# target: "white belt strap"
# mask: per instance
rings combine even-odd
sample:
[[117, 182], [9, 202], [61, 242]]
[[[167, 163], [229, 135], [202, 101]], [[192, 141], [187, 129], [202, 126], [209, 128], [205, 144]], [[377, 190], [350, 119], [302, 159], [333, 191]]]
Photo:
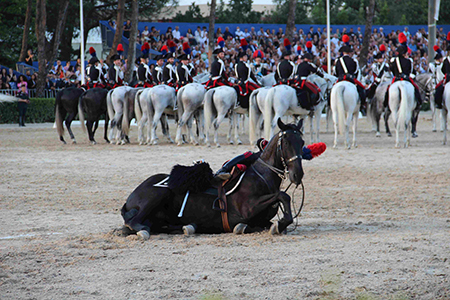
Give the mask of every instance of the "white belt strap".
[[404, 73], [403, 72], [400, 62], [399, 57], [396, 58], [396, 63], [399, 73], [400, 74]]
[[341, 63], [342, 68], [344, 69], [344, 73], [347, 74], [348, 74], [348, 70], [345, 63], [343, 59], [343, 57], [339, 58], [339, 59]]

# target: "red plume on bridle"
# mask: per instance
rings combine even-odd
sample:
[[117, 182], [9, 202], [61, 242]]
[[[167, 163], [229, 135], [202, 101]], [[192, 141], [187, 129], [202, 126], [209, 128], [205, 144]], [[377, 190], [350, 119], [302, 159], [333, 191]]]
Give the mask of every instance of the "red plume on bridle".
[[302, 158], [306, 160], [310, 160], [322, 154], [326, 149], [326, 144], [322, 142], [318, 143], [316, 143], [303, 147], [303, 153]]

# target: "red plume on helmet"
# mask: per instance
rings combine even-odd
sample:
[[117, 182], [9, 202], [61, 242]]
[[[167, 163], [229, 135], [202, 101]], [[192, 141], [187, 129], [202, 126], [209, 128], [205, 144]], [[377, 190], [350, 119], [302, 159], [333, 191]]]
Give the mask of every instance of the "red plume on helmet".
[[402, 32], [401, 32], [398, 37], [398, 40], [400, 44], [406, 45], [407, 40], [406, 35]]
[[172, 53], [176, 51], [177, 46], [175, 42], [172, 40], [168, 40], [167, 43], [168, 49], [169, 47], [170, 52], [172, 52]]
[[380, 51], [380, 52], [384, 53], [386, 50], [386, 48], [384, 44], [382, 44], [379, 49]]
[[118, 54], [121, 56], [123, 54], [124, 50], [123, 46], [122, 44], [118, 44], [117, 49]]
[[291, 44], [288, 38], [285, 38], [283, 44], [286, 50], [289, 51], [291, 50]]
[[166, 55], [168, 53], [168, 49], [166, 45], [163, 45], [160, 50], [162, 53], [162, 55]]
[[191, 54], [191, 49], [188, 42], [184, 42], [182, 45], [183, 51], [186, 53], [184, 54], [189, 54], [187, 55]]
[[346, 43], [348, 46], [349, 40], [350, 42], [350, 37], [348, 35], [344, 34], [342, 37], [342, 42]]
[[244, 51], [245, 52], [248, 48], [248, 43], [245, 38], [242, 38], [240, 41], [240, 45]]
[[310, 53], [312, 53], [312, 42], [310, 41], [309, 40], [306, 44], [307, 51]]
[[448, 32], [447, 37], [448, 38], [446, 38], [449, 43], [450, 41], [450, 32]]
[[264, 58], [264, 55], [262, 51], [260, 50], [256, 50], [253, 54], [253, 58], [258, 58], [256, 57]]
[[96, 57], [96, 50], [92, 47], [90, 47], [89, 50], [89, 52], [92, 57]]
[[224, 37], [218, 37], [217, 44], [218, 42], [219, 47], [223, 48], [225, 46], [225, 42], [223, 38]]

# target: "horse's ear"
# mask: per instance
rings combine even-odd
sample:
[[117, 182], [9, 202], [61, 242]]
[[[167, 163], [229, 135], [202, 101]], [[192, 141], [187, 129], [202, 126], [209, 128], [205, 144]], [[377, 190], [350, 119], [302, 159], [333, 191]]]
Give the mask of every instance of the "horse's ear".
[[281, 118], [278, 118], [277, 123], [277, 124], [281, 131], [283, 131], [287, 130], [286, 125], [282, 122]]
[[303, 119], [300, 119], [300, 120], [297, 125], [298, 130], [301, 132], [303, 125]]

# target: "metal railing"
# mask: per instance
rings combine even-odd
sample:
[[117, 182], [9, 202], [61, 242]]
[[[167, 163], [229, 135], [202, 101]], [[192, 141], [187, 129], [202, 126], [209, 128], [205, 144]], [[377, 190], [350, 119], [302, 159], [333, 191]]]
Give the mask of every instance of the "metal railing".
[[[44, 92], [44, 98], [55, 98], [57, 93], [63, 89], [45, 89]], [[0, 89], [0, 93], [3, 94], [7, 95], [16, 96], [20, 91], [21, 90], [15, 89]], [[36, 89], [29, 89], [28, 92], [29, 97], [32, 98], [36, 98]]]

